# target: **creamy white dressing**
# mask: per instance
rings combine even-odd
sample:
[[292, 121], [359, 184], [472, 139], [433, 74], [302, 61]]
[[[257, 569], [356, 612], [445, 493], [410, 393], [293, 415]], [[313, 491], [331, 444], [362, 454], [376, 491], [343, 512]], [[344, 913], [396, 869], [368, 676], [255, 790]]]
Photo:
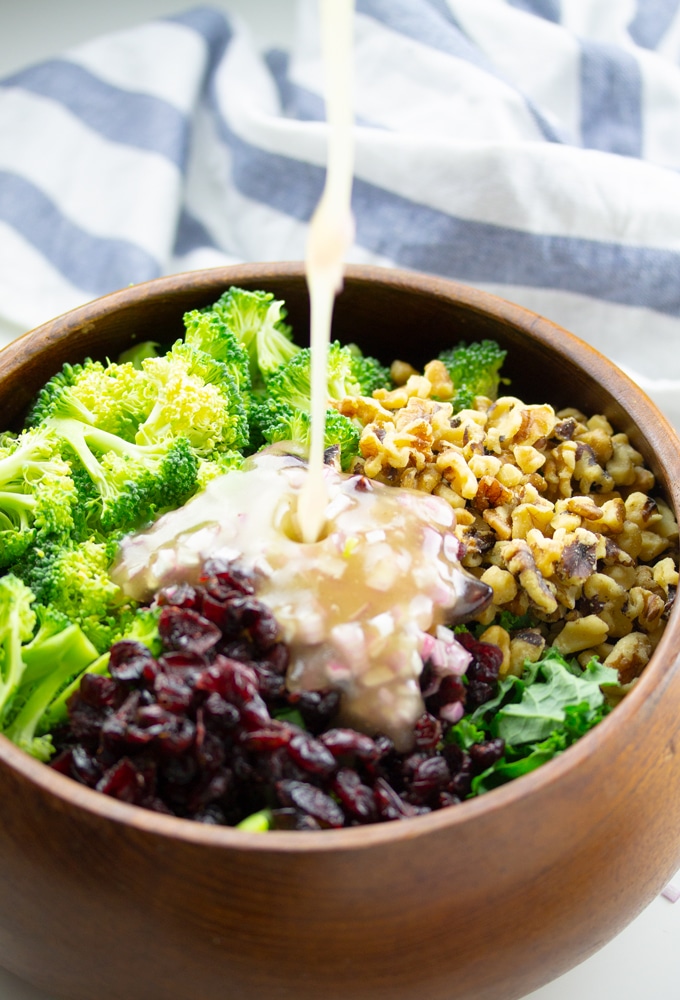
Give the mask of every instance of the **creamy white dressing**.
[[351, 208], [353, 165], [352, 37], [354, 0], [321, 0], [321, 44], [325, 75], [325, 101], [329, 133], [326, 182], [320, 201], [311, 221], [306, 256], [306, 275], [310, 299], [311, 385], [311, 436], [308, 477], [298, 499], [298, 522], [303, 540], [308, 543], [316, 542], [323, 528], [328, 497], [323, 475], [325, 422], [327, 403], [327, 359], [335, 295], [342, 289], [344, 256], [352, 242], [354, 229]]
[[322, 467], [327, 498], [324, 532], [315, 543], [303, 543], [297, 534], [296, 511], [309, 471], [297, 458], [263, 452], [250, 459], [245, 468], [217, 478], [182, 508], [165, 515], [147, 531], [125, 538], [112, 576], [126, 594], [137, 600], [148, 600], [162, 587], [178, 581], [196, 581], [207, 559], [235, 560], [256, 579], [256, 595], [273, 611], [292, 654], [286, 682], [290, 690], [316, 690], [331, 687], [342, 691], [342, 721], [365, 731], [387, 733], [401, 749], [409, 747], [415, 721], [424, 709], [419, 682], [424, 660], [433, 653], [433, 635], [446, 649], [449, 671], [464, 673], [469, 657], [443, 625], [470, 614], [488, 601], [490, 590], [460, 568], [458, 544], [452, 532], [455, 514], [447, 502], [420, 492], [389, 487]]

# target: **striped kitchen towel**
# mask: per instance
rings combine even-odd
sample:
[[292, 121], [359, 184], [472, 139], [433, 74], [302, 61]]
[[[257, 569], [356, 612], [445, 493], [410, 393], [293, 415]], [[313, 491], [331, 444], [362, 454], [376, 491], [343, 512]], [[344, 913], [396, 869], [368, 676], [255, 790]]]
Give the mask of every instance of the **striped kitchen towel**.
[[[680, 0], [357, 0], [355, 38], [356, 169], [353, 199], [357, 233], [349, 260], [394, 265], [452, 277], [510, 298], [556, 320], [612, 357], [634, 376], [680, 427]], [[303, 258], [308, 222], [323, 185], [326, 137], [316, 2], [300, 2], [295, 42], [290, 51], [260, 52], [248, 25], [207, 6], [91, 41], [0, 82], [0, 331], [4, 340], [97, 295], [159, 275], [228, 262]]]

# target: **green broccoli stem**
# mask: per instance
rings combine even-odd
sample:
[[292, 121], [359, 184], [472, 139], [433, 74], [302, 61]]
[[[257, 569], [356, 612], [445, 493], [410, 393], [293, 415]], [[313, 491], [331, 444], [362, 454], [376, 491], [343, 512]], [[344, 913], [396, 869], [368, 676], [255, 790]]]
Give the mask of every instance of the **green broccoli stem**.
[[[40, 664], [40, 652], [35, 652], [32, 670], [40, 678], [6, 730], [8, 738], [30, 753], [37, 749], [41, 754], [44, 749], [44, 741], [33, 748], [36, 732], [42, 733], [54, 727], [58, 718], [66, 718], [66, 704], [68, 697], [59, 699], [58, 711], [53, 708], [55, 697], [68, 681], [68, 690], [78, 686], [82, 675], [98, 658], [97, 652], [78, 626], [74, 624], [47, 640], [42, 647], [44, 659]], [[24, 677], [30, 674], [32, 668], [28, 668]]]
[[40, 732], [49, 732], [68, 719], [68, 702], [72, 695], [79, 689], [82, 678], [85, 673], [92, 674], [106, 674], [111, 653], [107, 652], [100, 655], [88, 665], [75, 677], [47, 704], [38, 720], [36, 730]]
[[272, 813], [270, 809], [264, 809], [246, 817], [236, 825], [236, 829], [244, 830], [251, 833], [256, 832], [266, 832], [271, 828], [273, 817]]
[[42, 475], [51, 459], [46, 455], [46, 441], [42, 438], [31, 438], [29, 443], [22, 442], [15, 451], [0, 460], [0, 484], [6, 485], [16, 481], [23, 481], [30, 478], [30, 473], [35, 472]]
[[[36, 497], [31, 494], [9, 491], [0, 491], [0, 516], [4, 515], [12, 526], [21, 532], [30, 528], [31, 522], [28, 513], [34, 511], [37, 505]], [[12, 514], [16, 514], [16, 520], [12, 520]]]
[[112, 453], [121, 458], [129, 458], [143, 466], [151, 467], [154, 460], [163, 458], [168, 449], [166, 445], [162, 444], [141, 445], [127, 441], [115, 434], [68, 417], [58, 418], [49, 419], [50, 424], [74, 452], [98, 492], [104, 505], [117, 499], [117, 492], [105, 470], [94, 452]]
[[86, 636], [78, 624], [73, 623], [42, 640], [38, 634], [33, 641], [22, 648], [22, 657], [25, 669], [22, 678], [22, 688], [40, 682], [66, 658], [73, 666], [73, 673], [78, 673], [82, 664], [86, 665], [96, 659], [99, 655], [98, 651]]
[[10, 608], [8, 615], [8, 626], [1, 645], [2, 655], [0, 659], [2, 666], [0, 670], [0, 723], [4, 718], [13, 698], [18, 689], [24, 668], [21, 655], [22, 639], [22, 631], [19, 605], [15, 605]]
[[65, 417], [57, 417], [47, 421], [68, 444], [74, 452], [104, 498], [110, 494], [110, 486], [92, 449], [104, 452], [113, 452], [118, 455], [138, 458], [146, 454], [146, 449], [125, 440], [119, 436], [73, 418]]

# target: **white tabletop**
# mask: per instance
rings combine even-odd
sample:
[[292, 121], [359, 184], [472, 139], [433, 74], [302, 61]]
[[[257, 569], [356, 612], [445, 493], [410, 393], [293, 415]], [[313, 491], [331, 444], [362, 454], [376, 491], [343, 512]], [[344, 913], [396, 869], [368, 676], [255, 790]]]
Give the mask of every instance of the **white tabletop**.
[[[527, 1000], [631, 1000], [677, 1000], [680, 994], [680, 906], [660, 896], [617, 938], [594, 956], [554, 982], [531, 994]], [[3, 4], [0, 38], [0, 78], [27, 65], [55, 55], [67, 48], [100, 34], [141, 23], [149, 18], [178, 12], [194, 6], [189, 0], [116, 0], [116, 4], [100, 4], [82, 0], [61, 0], [47, 4], [42, 0], [21, 0], [21, 3]], [[275, 44], [286, 44], [292, 36], [292, 14], [296, 0], [211, 0], [212, 6], [237, 13], [250, 23], [263, 48]], [[29, 985], [0, 968], [0, 1000], [57, 1000], [53, 996]]]

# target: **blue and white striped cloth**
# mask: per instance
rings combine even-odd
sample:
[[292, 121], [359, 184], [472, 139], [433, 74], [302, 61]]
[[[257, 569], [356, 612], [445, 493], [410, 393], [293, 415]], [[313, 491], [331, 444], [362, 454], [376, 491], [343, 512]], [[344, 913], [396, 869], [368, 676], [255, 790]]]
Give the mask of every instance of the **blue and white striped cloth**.
[[[357, 234], [349, 260], [405, 267], [455, 278], [510, 298], [556, 320], [611, 356], [637, 379], [680, 427], [680, 0], [357, 0], [355, 62], [356, 168], [353, 198]], [[302, 259], [308, 223], [323, 185], [326, 136], [316, 2], [301, 0], [293, 49], [260, 53], [245, 25], [207, 6], [92, 41], [0, 82], [0, 332], [4, 340], [102, 293], [167, 273], [238, 261]]]

